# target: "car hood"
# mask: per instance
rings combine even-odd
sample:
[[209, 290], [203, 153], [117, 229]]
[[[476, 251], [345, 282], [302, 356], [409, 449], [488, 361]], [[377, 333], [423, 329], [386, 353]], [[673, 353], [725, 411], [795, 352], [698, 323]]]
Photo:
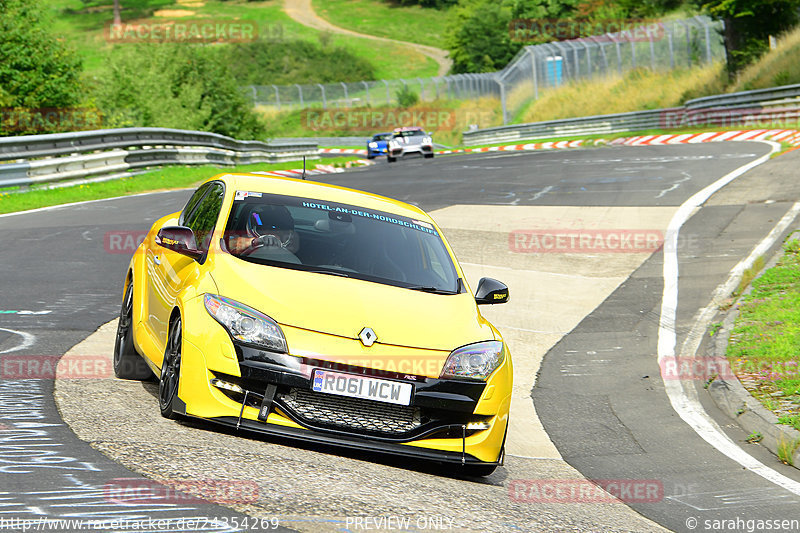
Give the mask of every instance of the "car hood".
[[471, 294], [441, 295], [422, 292], [355, 279], [255, 264], [244, 261], [227, 254], [219, 254], [212, 274], [222, 296], [231, 298], [263, 312], [282, 325], [358, 340], [359, 333], [366, 327], [371, 328], [377, 336], [376, 344], [449, 351], [467, 344], [495, 338], [494, 330], [480, 314]]

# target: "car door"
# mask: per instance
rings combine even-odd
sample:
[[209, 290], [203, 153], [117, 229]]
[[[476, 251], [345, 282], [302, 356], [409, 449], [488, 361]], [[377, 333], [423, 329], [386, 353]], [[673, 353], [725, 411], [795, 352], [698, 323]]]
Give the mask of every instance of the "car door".
[[[199, 265], [196, 260], [168, 249], [155, 245], [148, 262], [148, 267], [151, 271], [148, 295], [148, 318], [153, 335], [162, 353], [166, 343], [169, 327], [169, 318], [176, 305], [179, 293], [187, 283], [192, 283], [199, 273]], [[207, 253], [210, 243], [210, 238], [219, 215], [224, 195], [224, 187], [220, 182], [213, 182], [198, 192], [200, 199], [194, 202], [190, 201], [180, 220], [181, 224], [193, 230], [198, 248]]]

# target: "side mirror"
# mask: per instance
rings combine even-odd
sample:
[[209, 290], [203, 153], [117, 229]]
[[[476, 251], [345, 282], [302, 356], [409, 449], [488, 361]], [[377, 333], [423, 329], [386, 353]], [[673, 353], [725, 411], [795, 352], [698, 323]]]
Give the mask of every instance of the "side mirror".
[[485, 304], [496, 304], [509, 302], [509, 289], [505, 284], [492, 278], [481, 278], [476, 290], [475, 300], [478, 305]]
[[168, 226], [160, 229], [156, 237], [156, 243], [161, 246], [196, 260], [200, 258], [203, 254], [197, 247], [193, 232], [190, 228], [182, 226]]

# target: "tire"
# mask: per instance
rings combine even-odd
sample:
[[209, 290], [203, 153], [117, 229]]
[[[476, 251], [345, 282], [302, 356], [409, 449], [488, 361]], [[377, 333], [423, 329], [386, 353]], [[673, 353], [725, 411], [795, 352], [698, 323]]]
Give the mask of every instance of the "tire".
[[434, 156], [434, 154], [430, 153], [432, 154], [426, 154], [423, 156], [427, 159], [433, 158]]
[[154, 376], [144, 360], [136, 351], [133, 339], [133, 281], [131, 280], [127, 287], [121, 308], [114, 349], [113, 360], [113, 368], [116, 377], [121, 379], [136, 380], [146, 380]]
[[391, 156], [388, 156], [387, 154], [387, 161], [388, 163], [392, 163], [396, 161], [396, 158]]
[[182, 343], [182, 322], [179, 315], [171, 324], [160, 375], [159, 382], [159, 404], [161, 415], [166, 418], [173, 419], [177, 418], [177, 414], [173, 408], [174, 402], [177, 397], [177, 393], [179, 385]]
[[370, 153], [368, 153], [367, 158], [370, 160], [374, 159], [376, 156]]

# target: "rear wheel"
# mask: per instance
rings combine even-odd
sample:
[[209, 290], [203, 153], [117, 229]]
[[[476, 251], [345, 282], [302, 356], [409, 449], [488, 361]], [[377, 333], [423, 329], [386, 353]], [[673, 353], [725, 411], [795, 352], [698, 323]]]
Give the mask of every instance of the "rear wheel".
[[390, 163], [395, 162], [397, 158], [387, 155], [387, 162]]
[[179, 315], [171, 325], [164, 356], [159, 383], [159, 404], [161, 415], [167, 418], [173, 419], [176, 418], [176, 414], [172, 407], [176, 398], [179, 385], [182, 341], [182, 323]]
[[127, 286], [120, 313], [113, 356], [113, 367], [115, 376], [122, 379], [139, 380], [145, 380], [152, 377], [152, 372], [140, 355], [136, 351], [133, 339], [133, 280]]

